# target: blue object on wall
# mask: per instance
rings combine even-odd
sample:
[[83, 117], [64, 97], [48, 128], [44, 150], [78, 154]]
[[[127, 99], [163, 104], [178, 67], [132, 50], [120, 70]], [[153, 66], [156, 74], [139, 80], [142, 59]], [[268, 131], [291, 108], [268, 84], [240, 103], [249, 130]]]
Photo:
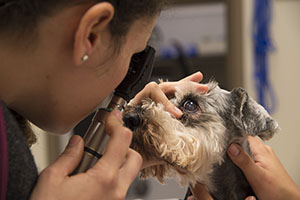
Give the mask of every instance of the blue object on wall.
[[271, 40], [270, 33], [270, 29], [272, 14], [272, 0], [254, 0], [254, 14], [253, 25], [254, 57], [254, 75], [257, 93], [258, 101], [267, 111], [271, 113], [275, 111], [277, 102], [274, 90], [271, 84], [268, 77], [269, 73], [269, 69], [268, 55], [274, 48]]

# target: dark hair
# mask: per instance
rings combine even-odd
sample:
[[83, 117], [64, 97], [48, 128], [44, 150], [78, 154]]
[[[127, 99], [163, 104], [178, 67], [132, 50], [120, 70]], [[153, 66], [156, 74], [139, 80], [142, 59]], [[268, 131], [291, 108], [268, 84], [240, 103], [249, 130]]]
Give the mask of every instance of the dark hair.
[[111, 33], [113, 37], [114, 41], [119, 41], [128, 31], [135, 19], [142, 17], [152, 17], [160, 12], [162, 8], [166, 3], [167, 0], [0, 0], [0, 36], [4, 34], [7, 37], [14, 37], [14, 39], [23, 39], [27, 36], [32, 36], [37, 33], [35, 32], [38, 23], [42, 18], [53, 15], [58, 11], [69, 6], [72, 6], [85, 3], [111, 2], [115, 9], [115, 14], [110, 24]]

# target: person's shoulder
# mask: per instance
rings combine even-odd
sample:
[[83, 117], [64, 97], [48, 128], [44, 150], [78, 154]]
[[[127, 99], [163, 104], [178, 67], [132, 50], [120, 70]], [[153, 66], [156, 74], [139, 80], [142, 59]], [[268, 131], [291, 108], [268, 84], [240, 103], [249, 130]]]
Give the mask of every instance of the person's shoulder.
[[2, 100], [0, 103], [0, 108], [2, 111], [1, 115], [4, 117], [5, 129], [7, 142], [8, 152], [8, 177], [7, 194], [7, 199], [28, 199], [34, 185], [35, 185], [38, 175], [37, 167], [36, 166], [25, 136], [20, 127], [17, 120], [18, 115], [14, 113], [14, 111], [7, 107], [7, 106]]
[[6, 102], [4, 102], [0, 100], [0, 108], [5, 121], [5, 125], [8, 126], [8, 125], [11, 126], [11, 125], [14, 126], [18, 126], [15, 118], [13, 115], [12, 111], [9, 109], [5, 103]]

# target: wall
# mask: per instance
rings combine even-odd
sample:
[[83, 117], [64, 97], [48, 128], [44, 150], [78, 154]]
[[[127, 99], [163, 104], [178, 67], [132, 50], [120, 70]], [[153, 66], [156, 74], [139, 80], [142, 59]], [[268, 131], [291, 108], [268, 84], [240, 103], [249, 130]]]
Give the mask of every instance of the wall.
[[[270, 56], [270, 80], [275, 89], [279, 103], [278, 110], [272, 115], [278, 121], [282, 131], [269, 142], [266, 143], [272, 147], [295, 182], [300, 186], [300, 133], [298, 125], [300, 118], [300, 108], [298, 104], [300, 101], [300, 95], [299, 91], [300, 87], [299, 81], [300, 67], [300, 25], [299, 21], [300, 17], [300, 0], [274, 0], [273, 13], [272, 36], [276, 49]], [[253, 1], [245, 0], [243, 6], [243, 29], [242, 35], [243, 51], [243, 75], [244, 79], [243, 83], [245, 88], [247, 89], [251, 96], [255, 96], [255, 92], [253, 86], [252, 58], [251, 27], [252, 12], [251, 7]]]
[[49, 149], [48, 142], [49, 135], [37, 127], [33, 125], [32, 126], [33, 130], [37, 138], [37, 144], [36, 142], [33, 146], [32, 144], [31, 150], [34, 156], [37, 167], [39, 172], [41, 171], [48, 166], [50, 162], [49, 157], [49, 152], [48, 154]]
[[34, 131], [36, 136], [37, 136], [37, 143], [33, 145], [32, 144], [31, 150], [34, 156], [37, 167], [39, 172], [40, 172], [47, 167], [57, 159], [59, 155], [63, 152], [72, 134], [68, 133], [63, 135], [55, 135], [44, 131], [33, 125], [32, 126]]

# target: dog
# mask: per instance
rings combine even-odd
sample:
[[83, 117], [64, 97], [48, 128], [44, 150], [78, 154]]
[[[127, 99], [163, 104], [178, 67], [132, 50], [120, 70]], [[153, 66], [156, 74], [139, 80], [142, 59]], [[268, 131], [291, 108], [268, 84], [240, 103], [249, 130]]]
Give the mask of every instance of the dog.
[[151, 160], [162, 161], [162, 164], [146, 168], [142, 170], [140, 176], [143, 178], [153, 177], [157, 178], [159, 182], [164, 183], [164, 179], [168, 177], [176, 177], [182, 185], [195, 185], [197, 182], [203, 184], [211, 196], [216, 200], [240, 200], [254, 194], [242, 172], [237, 166], [235, 166], [226, 153], [227, 148], [232, 143], [240, 144], [251, 156], [251, 153], [247, 139], [248, 136], [258, 136], [264, 140], [270, 139], [279, 129], [278, 123], [269, 115], [265, 109], [251, 98], [243, 88], [236, 88], [231, 91], [227, 91], [220, 88], [217, 82], [213, 81], [207, 83], [208, 89], [208, 93], [197, 93], [191, 81], [185, 81], [185, 83], [176, 88], [175, 96], [169, 99], [176, 106], [183, 111], [183, 116], [178, 120], [169, 113], [165, 111], [162, 104], [156, 103], [149, 99], [145, 99], [140, 105], [133, 105], [130, 103], [126, 106], [123, 117], [124, 124], [133, 131], [133, 138], [131, 147], [140, 153], [144, 159]]

